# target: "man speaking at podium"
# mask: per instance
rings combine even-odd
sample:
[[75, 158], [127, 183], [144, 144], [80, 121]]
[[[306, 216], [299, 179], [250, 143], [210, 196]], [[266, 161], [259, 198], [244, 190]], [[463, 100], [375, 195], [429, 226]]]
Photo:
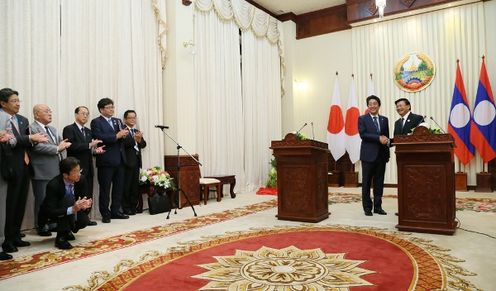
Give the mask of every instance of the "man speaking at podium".
[[411, 106], [409, 100], [405, 98], [401, 98], [395, 101], [396, 110], [400, 117], [395, 123], [394, 128], [394, 136], [401, 135], [406, 135], [410, 134], [412, 130], [416, 128], [419, 124], [423, 122], [424, 120], [423, 116], [415, 114], [411, 112]]

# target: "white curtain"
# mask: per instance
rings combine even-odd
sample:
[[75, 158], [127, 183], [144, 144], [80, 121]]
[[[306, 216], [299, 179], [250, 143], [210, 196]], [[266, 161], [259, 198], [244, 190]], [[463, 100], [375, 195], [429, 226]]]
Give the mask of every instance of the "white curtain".
[[[444, 130], [446, 130], [451, 101], [453, 94], [457, 59], [459, 59], [468, 98], [471, 108], [476, 93], [482, 56], [485, 52], [484, 13], [483, 2], [428, 13], [359, 27], [352, 28], [353, 64], [353, 70], [356, 76], [363, 76], [356, 80], [361, 91], [358, 96], [366, 96], [367, 81], [369, 74], [373, 73], [376, 95], [382, 98], [381, 114], [389, 117], [391, 130], [395, 120], [399, 118], [394, 106], [394, 101], [402, 97], [407, 97], [412, 105], [412, 112], [434, 118]], [[437, 71], [434, 79], [429, 87], [417, 93], [406, 93], [393, 84], [393, 69], [402, 56], [413, 51], [426, 53], [434, 62]], [[475, 173], [482, 170], [481, 158], [477, 156], [471, 163], [461, 169], [470, 174], [468, 184], [475, 185]], [[391, 161], [386, 168], [385, 183], [396, 183], [397, 171], [394, 153], [394, 147], [391, 151]], [[366, 105], [363, 97], [360, 102], [362, 108]], [[433, 122], [429, 120], [432, 126], [437, 127]]]
[[203, 176], [215, 174], [235, 174], [237, 179], [238, 191], [243, 189], [244, 180], [243, 161], [244, 157], [243, 146], [243, 123], [242, 106], [239, 31], [235, 23], [220, 20], [213, 11], [205, 12], [195, 11], [195, 44], [197, 52], [195, 56], [195, 76], [198, 119], [197, 130], [198, 134], [197, 145], [200, 160], [203, 164], [202, 171]]
[[269, 147], [272, 140], [277, 140], [281, 138], [281, 108], [280, 63], [279, 54], [277, 45], [272, 44], [261, 38], [257, 38], [253, 32], [249, 30], [242, 33], [242, 65], [243, 103], [244, 135], [245, 165], [247, 188], [253, 190], [266, 182], [268, 176], [269, 162], [272, 157], [272, 151]]
[[[108, 97], [114, 100], [116, 107], [116, 117], [121, 118], [125, 110], [132, 109], [137, 111], [139, 128], [143, 131], [149, 146], [143, 152], [143, 167], [162, 165], [163, 155], [163, 137], [160, 132], [154, 129], [152, 125], [163, 122], [161, 50], [157, 41], [159, 33], [159, 23], [155, 18], [152, 2], [161, 9], [161, 14], [165, 16], [165, 0], [156, 1], [110, 0], [52, 0], [48, 1], [28, 0], [1, 0], [0, 5], [0, 87], [10, 87], [20, 92], [21, 106], [21, 114], [33, 121], [31, 109], [35, 103], [47, 103], [54, 113], [52, 125], [62, 131], [63, 127], [74, 122], [74, 108], [82, 104], [90, 109], [90, 120], [99, 115], [96, 105], [99, 99]], [[33, 226], [33, 194], [29, 194], [24, 223], [24, 228]], [[95, 180], [94, 199], [98, 202], [98, 184]], [[95, 206], [93, 215], [98, 213]]]

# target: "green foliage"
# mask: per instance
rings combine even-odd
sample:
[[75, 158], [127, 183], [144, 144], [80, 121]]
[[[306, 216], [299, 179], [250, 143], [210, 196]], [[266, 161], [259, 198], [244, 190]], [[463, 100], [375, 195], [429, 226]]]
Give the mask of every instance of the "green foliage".
[[432, 134], [440, 134], [442, 133], [440, 129], [438, 128], [429, 128], [429, 132]]
[[307, 140], [307, 139], [303, 134], [298, 132], [299, 133], [295, 133], [296, 139], [301, 140]]
[[266, 184], [266, 187], [275, 188], [277, 188], [277, 168], [276, 170], [277, 164], [275, 159], [271, 159], [270, 164], [271, 166], [268, 174], [269, 178]]

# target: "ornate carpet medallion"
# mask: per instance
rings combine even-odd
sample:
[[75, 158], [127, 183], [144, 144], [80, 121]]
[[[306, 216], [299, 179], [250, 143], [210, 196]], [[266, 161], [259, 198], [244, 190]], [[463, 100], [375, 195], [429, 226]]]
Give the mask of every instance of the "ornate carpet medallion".
[[211, 281], [200, 290], [298, 290], [328, 290], [334, 288], [342, 288], [339, 290], [348, 290], [347, 288], [355, 286], [365, 286], [373, 285], [359, 276], [370, 274], [375, 272], [358, 267], [364, 261], [344, 259], [345, 254], [326, 254], [320, 249], [301, 250], [293, 245], [279, 250], [267, 247], [262, 247], [255, 251], [237, 250], [235, 256], [225, 256], [215, 257], [216, 263], [200, 265], [209, 271], [194, 277]]
[[464, 277], [476, 275], [458, 265], [461, 260], [449, 255], [449, 250], [434, 245], [429, 241], [412, 236], [407, 233], [367, 227], [304, 224], [299, 226], [287, 226], [260, 228], [245, 231], [233, 232], [184, 243], [169, 249], [163, 253], [157, 251], [145, 253], [140, 261], [124, 260], [114, 268], [114, 273], [104, 272], [96, 272], [89, 278], [87, 286], [75, 285], [63, 288], [67, 290], [182, 290], [237, 290], [305, 291], [329, 290], [342, 291], [351, 289], [391, 291], [404, 290], [480, 290]]

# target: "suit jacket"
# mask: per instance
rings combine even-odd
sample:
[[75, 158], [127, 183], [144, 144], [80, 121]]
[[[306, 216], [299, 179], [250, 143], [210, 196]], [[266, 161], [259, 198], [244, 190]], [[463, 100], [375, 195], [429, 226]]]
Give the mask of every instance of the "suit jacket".
[[140, 143], [136, 143], [138, 150], [137, 152], [134, 146], [135, 146], [135, 140], [131, 133], [125, 138], [124, 138], [123, 142], [125, 150], [126, 159], [125, 163], [126, 167], [133, 168], [137, 166], [140, 168], [142, 167], [142, 160], [141, 149], [145, 148], [147, 144], [146, 143], [145, 139], [143, 137]]
[[400, 117], [395, 123], [394, 128], [394, 136], [399, 135], [406, 135], [410, 133], [411, 133], [412, 129], [416, 128], [419, 124], [423, 122], [424, 120], [423, 116], [415, 114], [411, 112], [410, 113], [402, 128], [402, 121]]
[[360, 156], [360, 160], [367, 162], [372, 162], [376, 160], [378, 156], [382, 158], [385, 162], [389, 161], [390, 154], [388, 145], [381, 145], [379, 136], [383, 135], [389, 138], [389, 131], [388, 120], [386, 117], [379, 115], [380, 134], [378, 133], [376, 127], [370, 114], [366, 114], [359, 117], [358, 124], [359, 133], [362, 140], [361, 145]]
[[76, 123], [66, 126], [63, 130], [63, 138], [67, 140], [73, 144], [67, 149], [67, 155], [73, 157], [77, 158], [80, 162], [80, 166], [83, 171], [81, 172], [87, 177], [94, 177], [93, 168], [93, 158], [92, 149], [89, 148], [89, 144], [92, 140], [92, 134], [90, 128], [83, 127], [85, 134], [84, 136]]
[[97, 167], [116, 167], [122, 165], [125, 161], [125, 156], [122, 139], [117, 139], [116, 136], [120, 129], [124, 127], [123, 122], [119, 119], [112, 117], [113, 129], [104, 117], [101, 116], [96, 118], [91, 121], [91, 125], [92, 137], [95, 139], [101, 139], [105, 147], [105, 153], [96, 156], [96, 163]]
[[15, 137], [16, 141], [15, 145], [4, 145], [5, 154], [9, 156], [9, 163], [10, 167], [14, 173], [18, 176], [22, 173], [25, 167], [27, 167], [24, 160], [25, 153], [30, 149], [32, 145], [29, 139], [29, 124], [28, 119], [21, 115], [17, 114], [16, 115], [18, 122], [18, 126], [19, 130], [17, 130], [15, 126], [12, 126], [12, 131]]
[[[60, 174], [52, 179], [51, 179], [47, 185], [46, 192], [46, 196], [40, 208], [40, 216], [43, 216], [42, 220], [49, 218], [59, 218], [67, 216], [67, 208], [72, 206], [64, 197], [66, 193], [65, 185], [62, 174]], [[86, 184], [84, 180], [84, 176], [81, 176], [81, 180], [74, 184], [74, 192], [75, 196], [74, 199], [76, 200], [80, 197], [84, 197], [86, 192]]]
[[[50, 180], [59, 174], [59, 164], [60, 160], [65, 158], [67, 154], [65, 150], [59, 153], [58, 150], [58, 144], [62, 141], [62, 137], [58, 134], [56, 129], [53, 126], [47, 125], [55, 140], [54, 142], [50, 136], [48, 138], [48, 142], [35, 144], [30, 152], [31, 164], [34, 174], [32, 179], [39, 180]], [[45, 129], [41, 125], [36, 122], [31, 122], [30, 129], [31, 133], [41, 133], [45, 134]]]

